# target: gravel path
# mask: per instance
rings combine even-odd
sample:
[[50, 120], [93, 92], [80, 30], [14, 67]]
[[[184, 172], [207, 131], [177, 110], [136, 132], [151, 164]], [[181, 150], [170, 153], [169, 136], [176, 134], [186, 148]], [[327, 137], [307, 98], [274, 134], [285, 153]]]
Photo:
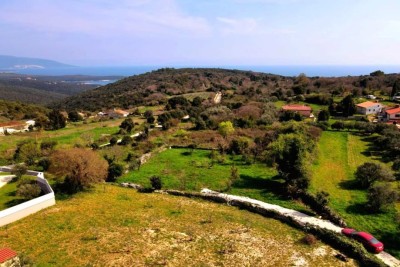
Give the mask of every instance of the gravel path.
[[12, 180], [15, 176], [16, 175], [2, 175], [4, 176], [0, 176], [0, 188], [2, 187]]
[[[216, 192], [208, 189], [204, 189], [200, 192], [205, 195], [212, 195], [224, 198], [229, 202], [233, 200], [245, 202], [251, 204], [256, 205], [265, 209], [278, 212], [281, 214], [288, 216], [297, 221], [301, 223], [307, 223], [314, 226], [321, 228], [327, 229], [341, 234], [342, 227], [336, 225], [329, 221], [310, 216], [306, 214], [279, 206], [278, 205], [270, 204], [257, 200], [246, 197], [232, 195]], [[383, 261], [387, 265], [391, 267], [400, 267], [400, 261], [391, 255], [385, 252], [380, 252], [382, 253], [376, 254], [376, 257]]]

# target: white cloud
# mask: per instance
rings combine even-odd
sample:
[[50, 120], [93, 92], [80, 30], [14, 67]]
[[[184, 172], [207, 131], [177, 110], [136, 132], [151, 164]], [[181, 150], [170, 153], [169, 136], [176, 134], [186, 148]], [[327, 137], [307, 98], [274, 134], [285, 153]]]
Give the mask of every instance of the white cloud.
[[150, 35], [165, 34], [190, 35], [203, 36], [208, 35], [210, 31], [210, 27], [204, 18], [187, 15], [180, 10], [174, 0], [161, 0], [155, 1], [143, 0], [135, 1], [121, 0], [117, 5], [115, 1], [107, 0], [58, 1], [46, 0], [40, 0], [33, 4], [27, 4], [23, 9], [19, 4], [5, 6], [0, 14], [0, 22], [15, 26], [32, 29], [40, 32], [59, 33], [78, 33], [103, 37], [107, 35], [129, 34], [138, 35], [148, 34]]
[[228, 34], [243, 35], [249, 34], [262, 33], [263, 31], [258, 22], [256, 19], [252, 18], [237, 19], [222, 17], [217, 17], [217, 21], [220, 22], [220, 29], [223, 34]]

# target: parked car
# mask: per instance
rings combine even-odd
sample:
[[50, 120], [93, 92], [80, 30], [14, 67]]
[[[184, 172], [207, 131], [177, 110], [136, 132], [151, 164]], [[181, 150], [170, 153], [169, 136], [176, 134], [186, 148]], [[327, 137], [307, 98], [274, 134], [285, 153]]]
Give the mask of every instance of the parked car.
[[360, 232], [350, 228], [343, 228], [341, 232], [345, 235], [354, 239], [362, 243], [366, 249], [374, 253], [379, 253], [383, 251], [384, 247], [383, 243], [379, 241], [373, 236], [370, 234], [366, 232]]

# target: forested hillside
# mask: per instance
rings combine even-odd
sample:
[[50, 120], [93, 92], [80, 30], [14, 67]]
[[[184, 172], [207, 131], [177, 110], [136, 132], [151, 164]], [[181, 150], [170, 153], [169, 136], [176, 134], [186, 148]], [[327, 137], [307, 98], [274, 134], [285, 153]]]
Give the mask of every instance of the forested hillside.
[[9, 120], [13, 120], [30, 119], [38, 117], [40, 115], [46, 114], [49, 110], [41, 106], [11, 101], [0, 100], [0, 122]]
[[0, 99], [15, 101], [19, 101], [27, 103], [43, 104], [47, 104], [97, 87], [95, 84], [86, 84], [82, 81], [92, 80], [109, 79], [118, 79], [122, 77], [109, 76], [105, 77], [84, 76], [80, 75], [68, 76], [36, 76], [6, 73], [0, 73]]
[[308, 77], [301, 75], [294, 77], [286, 77], [277, 75], [236, 70], [214, 69], [174, 69], [166, 68], [140, 75], [129, 77], [112, 84], [94, 89], [66, 99], [56, 106], [68, 110], [77, 109], [88, 110], [92, 111], [116, 107], [128, 108], [140, 105], [154, 105], [165, 104], [169, 96], [208, 91], [212, 92], [221, 91], [229, 98], [242, 101], [267, 100], [289, 100], [295, 97], [305, 100], [310, 97], [309, 102], [321, 101], [312, 98], [316, 98], [315, 94], [323, 94], [330, 96], [341, 95], [347, 91], [354, 96], [368, 95], [373, 93], [388, 95], [395, 81], [400, 78], [400, 74], [392, 74], [386, 75], [378, 71], [366, 76], [330, 78], [316, 77]]

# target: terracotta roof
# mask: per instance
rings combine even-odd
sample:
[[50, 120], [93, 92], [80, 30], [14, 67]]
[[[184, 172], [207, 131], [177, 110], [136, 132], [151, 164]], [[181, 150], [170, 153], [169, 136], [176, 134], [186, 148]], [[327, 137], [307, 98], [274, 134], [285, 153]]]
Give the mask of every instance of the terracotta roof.
[[15, 121], [10, 121], [8, 122], [0, 123], [0, 127], [6, 127], [17, 126], [21, 126], [25, 125], [25, 122]]
[[364, 102], [356, 105], [356, 106], [366, 108], [374, 106], [380, 103], [368, 101], [366, 102]]
[[8, 248], [2, 248], [4, 249], [0, 249], [0, 263], [3, 263], [15, 257], [16, 255], [17, 257], [17, 253], [14, 251]]
[[385, 110], [386, 113], [389, 114], [393, 114], [400, 113], [400, 107], [397, 107], [393, 108]]
[[283, 110], [287, 110], [300, 111], [311, 111], [311, 107], [309, 106], [302, 105], [298, 104], [288, 104], [290, 105], [286, 105], [282, 107]]

